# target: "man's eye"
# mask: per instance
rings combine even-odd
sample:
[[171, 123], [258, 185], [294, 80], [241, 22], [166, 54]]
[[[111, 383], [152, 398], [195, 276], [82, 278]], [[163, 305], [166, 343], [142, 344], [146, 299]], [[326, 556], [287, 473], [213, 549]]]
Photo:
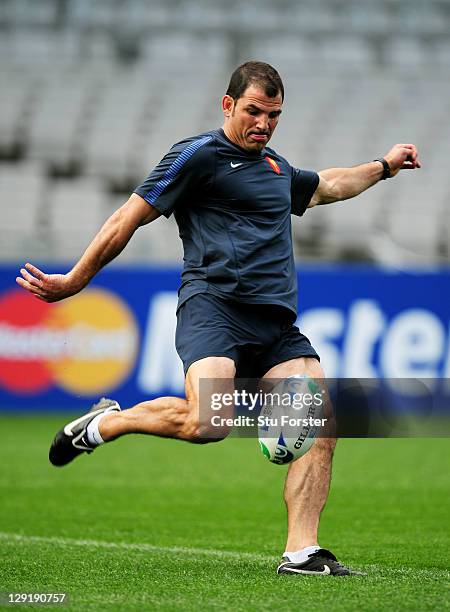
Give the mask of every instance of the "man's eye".
[[257, 111], [253, 110], [249, 110], [248, 113], [253, 116], [256, 116], [257, 115]]

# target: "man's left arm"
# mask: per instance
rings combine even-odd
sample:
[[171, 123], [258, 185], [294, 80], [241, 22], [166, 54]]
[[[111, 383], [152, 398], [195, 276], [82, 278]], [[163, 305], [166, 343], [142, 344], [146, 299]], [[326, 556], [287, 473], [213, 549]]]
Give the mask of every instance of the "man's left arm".
[[309, 204], [308, 209], [318, 205], [326, 204], [353, 198], [377, 183], [383, 178], [387, 178], [386, 172], [387, 170], [391, 179], [404, 169], [415, 169], [421, 167], [416, 147], [412, 144], [396, 144], [383, 159], [387, 162], [388, 167], [381, 161], [375, 161], [349, 168], [331, 168], [319, 172], [319, 184]]

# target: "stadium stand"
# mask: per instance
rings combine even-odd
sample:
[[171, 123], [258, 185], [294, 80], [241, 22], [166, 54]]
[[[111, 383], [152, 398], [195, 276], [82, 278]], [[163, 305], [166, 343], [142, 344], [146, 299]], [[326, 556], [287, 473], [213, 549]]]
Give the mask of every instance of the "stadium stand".
[[[121, 0], [1, 0], [0, 11], [0, 132], [1, 258], [22, 260], [24, 256], [67, 261], [77, 257], [101, 222], [146, 175], [176, 140], [221, 125], [219, 102], [231, 69], [245, 59], [260, 58], [277, 66], [286, 84], [286, 105], [273, 145], [295, 165], [315, 169], [339, 165], [352, 165], [382, 154], [395, 141], [417, 142], [425, 165], [422, 171], [388, 184], [381, 184], [354, 201], [316, 210], [293, 222], [296, 257], [374, 261], [394, 266], [445, 261], [450, 257], [450, 180], [447, 166], [450, 153], [450, 1], [356, 0], [251, 1], [224, 5], [217, 0], [171, 0], [167, 1]], [[175, 222], [160, 221], [140, 231], [118, 261], [179, 262], [180, 248]]]
[[86, 178], [78, 178], [70, 180], [54, 180], [48, 190], [45, 205], [45, 216], [49, 238], [49, 243], [55, 247], [55, 255], [60, 259], [69, 261], [77, 258], [84, 250], [90, 241], [106, 219], [106, 211], [104, 191], [99, 180]]
[[2, 220], [0, 228], [0, 259], [6, 261], [23, 260], [23, 253], [30, 253], [35, 257], [46, 257], [46, 246], [44, 241], [43, 222], [42, 214], [43, 210], [42, 203], [45, 196], [47, 181], [41, 164], [29, 162], [0, 164], [0, 196]]

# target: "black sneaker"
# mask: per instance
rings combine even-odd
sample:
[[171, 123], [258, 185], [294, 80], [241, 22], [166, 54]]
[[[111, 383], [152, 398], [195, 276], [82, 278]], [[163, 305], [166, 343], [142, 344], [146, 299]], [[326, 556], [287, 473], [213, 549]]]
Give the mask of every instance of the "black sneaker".
[[337, 576], [360, 575], [358, 576], [366, 575], [361, 572], [354, 571], [339, 563], [334, 555], [328, 550], [322, 548], [309, 555], [307, 560], [301, 563], [297, 563], [290, 561], [288, 557], [283, 557], [281, 562], [277, 569], [277, 574], [292, 574], [315, 575], [328, 575]]
[[92, 453], [95, 447], [91, 446], [87, 441], [86, 430], [87, 426], [98, 414], [121, 410], [120, 405], [115, 401], [110, 399], [102, 398], [99, 402], [93, 405], [89, 412], [64, 426], [56, 435], [49, 450], [49, 460], [55, 466], [63, 466], [67, 464], [80, 454], [84, 452], [88, 453]]

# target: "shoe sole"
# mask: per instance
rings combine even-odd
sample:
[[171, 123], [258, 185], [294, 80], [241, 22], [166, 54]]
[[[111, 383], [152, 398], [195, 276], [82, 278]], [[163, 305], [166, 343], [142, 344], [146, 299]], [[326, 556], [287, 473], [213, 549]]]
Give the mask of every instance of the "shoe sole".
[[277, 569], [277, 574], [288, 574], [292, 573], [296, 574], [313, 575], [317, 575], [321, 576], [328, 575], [332, 575], [330, 569], [328, 565], [324, 565], [324, 570], [322, 571], [304, 570], [292, 568], [286, 568], [280, 565]]
[[278, 566], [277, 571], [277, 575], [289, 574], [302, 575], [313, 575], [324, 576], [329, 575], [333, 577], [354, 576], [366, 576], [366, 573], [352, 570], [349, 570], [348, 573], [333, 573], [330, 569], [328, 565], [324, 564], [324, 571], [303, 570], [290, 567], [286, 567], [282, 565]]

